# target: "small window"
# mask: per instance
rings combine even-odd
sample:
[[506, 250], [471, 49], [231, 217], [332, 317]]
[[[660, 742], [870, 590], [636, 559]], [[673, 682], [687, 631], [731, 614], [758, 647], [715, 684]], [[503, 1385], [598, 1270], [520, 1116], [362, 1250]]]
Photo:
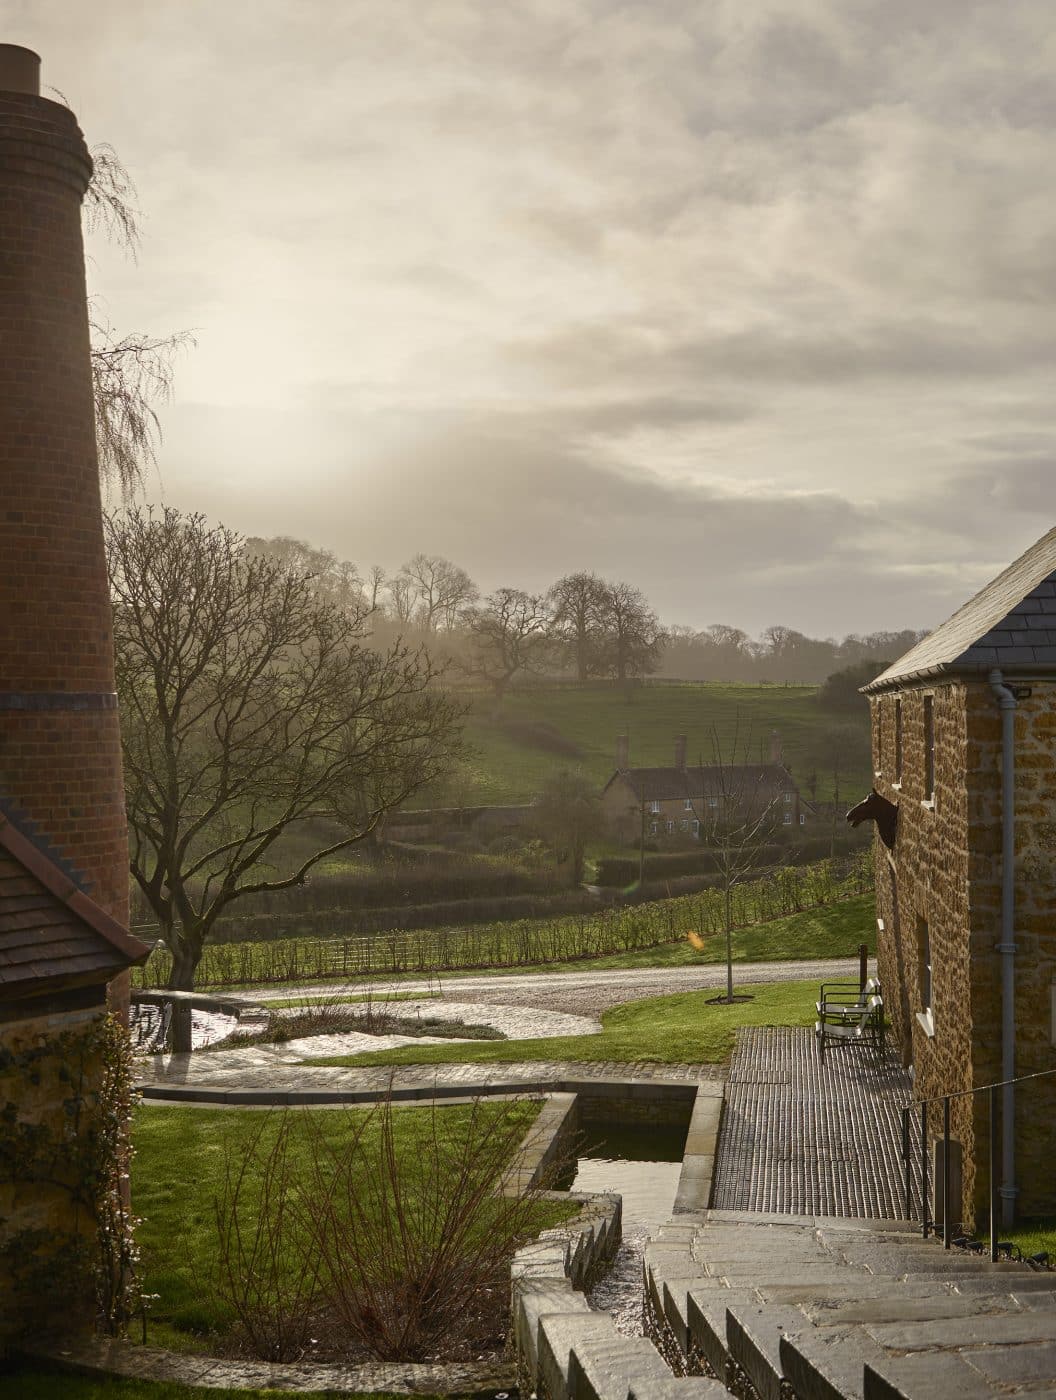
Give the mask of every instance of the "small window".
[[804, 813], [800, 813], [799, 818], [799, 824], [803, 827], [806, 823], [806, 817]]
[[669, 834], [674, 832], [675, 828], [675, 823], [673, 819], [668, 819], [666, 823], [666, 829]]
[[659, 823], [655, 821], [650, 823], [650, 832], [654, 835], [658, 834], [659, 828]]
[[902, 780], [903, 746], [902, 731], [902, 703], [900, 699], [896, 698], [894, 706], [894, 784], [900, 784]]
[[699, 836], [700, 828], [700, 822], [697, 818], [692, 821], [692, 831], [695, 836]]
[[930, 1016], [932, 1012], [932, 954], [930, 944], [930, 934], [927, 920], [918, 915], [917, 920], [918, 968], [921, 1007], [924, 1014]]
[[708, 808], [712, 810], [717, 810], [719, 805], [718, 797], [710, 797], [707, 801]]
[[935, 784], [935, 742], [933, 697], [927, 694], [924, 698], [924, 792], [926, 801], [933, 801]]
[[684, 801], [684, 810], [690, 813], [693, 809], [693, 803], [691, 798], [685, 798]]
[[793, 825], [793, 815], [790, 811], [783, 814], [783, 825]]
[[688, 819], [682, 819], [680, 822], [680, 830], [684, 831], [688, 831], [689, 827], [689, 823]]
[[661, 804], [659, 800], [654, 800], [651, 802], [650, 809], [651, 813], [655, 814], [659, 814], [661, 810]]
[[793, 800], [793, 795], [790, 791], [783, 792], [783, 800], [786, 805], [790, 805]]

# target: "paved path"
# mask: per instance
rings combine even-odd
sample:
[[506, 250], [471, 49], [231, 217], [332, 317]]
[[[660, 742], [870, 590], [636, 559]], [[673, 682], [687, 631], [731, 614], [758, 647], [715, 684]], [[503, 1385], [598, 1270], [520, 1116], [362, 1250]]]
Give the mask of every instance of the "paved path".
[[859, 1216], [900, 1219], [905, 1217], [901, 1136], [901, 1107], [911, 1096], [911, 1081], [891, 1055], [881, 1064], [865, 1046], [837, 1046], [820, 1065], [812, 1030], [801, 1028], [741, 1029], [728, 1074], [725, 1109], [717, 1157], [713, 1206], [718, 1209], [814, 1215]]

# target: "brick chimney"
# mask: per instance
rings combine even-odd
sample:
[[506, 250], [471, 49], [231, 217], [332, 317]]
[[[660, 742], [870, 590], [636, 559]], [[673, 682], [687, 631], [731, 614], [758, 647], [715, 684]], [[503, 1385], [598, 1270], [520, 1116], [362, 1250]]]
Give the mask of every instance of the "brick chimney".
[[674, 767], [681, 771], [686, 769], [687, 736], [683, 735], [675, 736]]
[[629, 736], [625, 735], [618, 735], [616, 742], [616, 767], [618, 771], [625, 771], [629, 766]]
[[24, 47], [0, 45], [0, 564], [0, 796], [18, 821], [27, 821], [76, 870], [87, 893], [125, 927], [128, 919], [128, 858], [109, 598], [106, 575], [95, 437], [80, 206], [92, 172], [91, 159], [73, 113], [39, 94], [39, 57]]

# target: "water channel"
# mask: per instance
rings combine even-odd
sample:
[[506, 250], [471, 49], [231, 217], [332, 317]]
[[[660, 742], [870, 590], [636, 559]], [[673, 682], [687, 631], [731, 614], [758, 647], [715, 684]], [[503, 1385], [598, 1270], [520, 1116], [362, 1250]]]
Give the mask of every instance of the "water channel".
[[622, 1195], [622, 1242], [610, 1268], [588, 1295], [592, 1307], [611, 1313], [618, 1331], [627, 1336], [641, 1336], [643, 1331], [643, 1260], [645, 1243], [651, 1232], [671, 1218], [679, 1180], [686, 1135], [686, 1127], [624, 1127], [616, 1125], [596, 1125], [585, 1130], [586, 1146], [578, 1161], [571, 1189], [595, 1192], [610, 1191]]

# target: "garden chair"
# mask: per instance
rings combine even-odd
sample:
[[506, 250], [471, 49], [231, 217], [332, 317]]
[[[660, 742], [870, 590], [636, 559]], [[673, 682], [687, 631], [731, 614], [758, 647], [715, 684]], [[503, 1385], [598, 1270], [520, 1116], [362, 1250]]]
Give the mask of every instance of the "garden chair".
[[827, 982], [820, 985], [819, 998], [816, 1004], [816, 1011], [820, 1019], [826, 1014], [841, 1015], [839, 1014], [856, 1015], [868, 1001], [869, 997], [882, 995], [879, 980], [870, 977], [863, 986], [857, 982]]
[[819, 1018], [815, 1024], [815, 1033], [821, 1062], [824, 1063], [826, 1044], [858, 1044], [869, 1047], [882, 1059], [884, 1052], [884, 1011], [882, 997], [874, 991], [863, 1001], [845, 1003], [832, 1000], [818, 1002]]

